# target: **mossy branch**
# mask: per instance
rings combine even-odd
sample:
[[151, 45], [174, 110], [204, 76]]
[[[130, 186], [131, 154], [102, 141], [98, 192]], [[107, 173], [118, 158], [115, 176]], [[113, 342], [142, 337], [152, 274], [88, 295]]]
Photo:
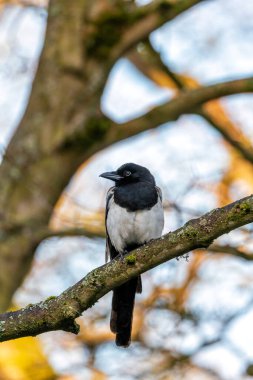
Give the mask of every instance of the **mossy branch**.
[[75, 320], [84, 311], [94, 305], [94, 303], [111, 290], [131, 278], [163, 263], [197, 248], [206, 248], [218, 237], [248, 223], [253, 222], [253, 194], [222, 208], [217, 208], [197, 219], [191, 220], [178, 230], [171, 232], [152, 242], [128, 254], [123, 260], [118, 258], [94, 270], [76, 284], [57, 297], [50, 297], [46, 300], [37, 304], [28, 306], [17, 311], [0, 314], [0, 341], [5, 341], [16, 338], [35, 335], [54, 330], [63, 330], [78, 334], [79, 328]]

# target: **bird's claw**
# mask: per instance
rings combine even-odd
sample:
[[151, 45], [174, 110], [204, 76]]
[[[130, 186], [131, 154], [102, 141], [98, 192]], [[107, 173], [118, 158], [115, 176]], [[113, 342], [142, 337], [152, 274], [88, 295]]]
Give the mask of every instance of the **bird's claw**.
[[122, 262], [124, 259], [124, 255], [128, 252], [126, 251], [122, 252], [119, 252], [118, 256], [116, 257], [120, 257], [119, 258]]

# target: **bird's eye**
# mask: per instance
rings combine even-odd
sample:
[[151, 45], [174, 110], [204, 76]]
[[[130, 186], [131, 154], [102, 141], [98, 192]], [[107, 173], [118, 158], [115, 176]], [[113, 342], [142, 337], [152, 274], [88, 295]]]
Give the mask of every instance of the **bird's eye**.
[[123, 177], [127, 177], [131, 175], [132, 173], [129, 171], [124, 171], [123, 175], [125, 176]]

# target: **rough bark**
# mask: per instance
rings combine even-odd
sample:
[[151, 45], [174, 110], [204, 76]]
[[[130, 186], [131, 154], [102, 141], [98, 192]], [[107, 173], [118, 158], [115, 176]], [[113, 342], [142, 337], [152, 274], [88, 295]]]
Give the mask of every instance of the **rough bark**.
[[78, 326], [74, 320], [85, 310], [90, 307], [103, 296], [115, 287], [129, 279], [174, 258], [182, 255], [196, 248], [206, 248], [218, 237], [234, 229], [253, 221], [253, 196], [249, 196], [226, 206], [222, 208], [215, 209], [199, 218], [189, 221], [181, 228], [165, 235], [161, 238], [148, 244], [143, 247], [129, 253], [124, 259], [118, 258], [90, 272], [86, 277], [57, 297], [51, 297], [45, 301], [38, 304], [28, 306], [20, 310], [0, 315], [0, 342], [21, 337], [40, 334], [40, 333], [60, 329], [78, 334]]

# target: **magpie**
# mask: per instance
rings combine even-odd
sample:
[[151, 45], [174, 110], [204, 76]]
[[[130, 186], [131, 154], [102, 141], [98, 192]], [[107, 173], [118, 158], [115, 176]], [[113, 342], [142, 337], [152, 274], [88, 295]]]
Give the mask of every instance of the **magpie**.
[[[161, 236], [164, 224], [164, 214], [162, 204], [162, 194], [160, 188], [156, 186], [155, 179], [148, 169], [142, 166], [132, 163], [126, 163], [115, 171], [103, 173], [99, 176], [114, 181], [115, 185], [108, 190], [106, 201], [105, 223], [106, 227], [106, 262], [109, 257], [112, 261], [118, 255], [123, 255], [139, 247], [153, 239], [159, 238]], [[112, 305], [110, 324], [111, 331], [116, 334], [116, 345], [126, 347], [128, 347], [131, 341], [132, 318], [133, 314], [135, 296], [136, 292], [141, 293], [142, 289], [141, 278], [142, 277], [138, 276], [117, 287], [113, 290]]]

